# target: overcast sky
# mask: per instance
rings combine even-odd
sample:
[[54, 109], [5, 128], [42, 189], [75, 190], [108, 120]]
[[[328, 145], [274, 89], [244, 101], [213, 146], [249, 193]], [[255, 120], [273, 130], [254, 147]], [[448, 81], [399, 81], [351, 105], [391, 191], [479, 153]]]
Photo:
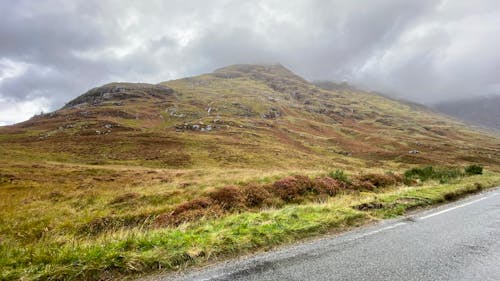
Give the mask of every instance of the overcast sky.
[[357, 0], [333, 1], [321, 0], [245, 1], [205, 0], [193, 1], [125, 1], [84, 0], [80, 1], [0, 0], [0, 126], [29, 119], [35, 113], [53, 111], [90, 88], [113, 81], [147, 82], [154, 83], [204, 73], [226, 65], [240, 63], [280, 63], [310, 80], [323, 79], [348, 82], [369, 89], [428, 104], [448, 99], [500, 93], [500, 0], [451, 0], [447, 1], [427, 0]]

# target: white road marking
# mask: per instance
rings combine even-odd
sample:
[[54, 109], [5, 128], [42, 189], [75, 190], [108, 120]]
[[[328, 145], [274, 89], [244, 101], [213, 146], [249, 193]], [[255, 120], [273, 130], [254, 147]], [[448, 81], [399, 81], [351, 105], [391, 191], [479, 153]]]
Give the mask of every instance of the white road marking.
[[399, 222], [399, 223], [378, 229], [364, 234], [361, 237], [372, 235], [383, 231], [392, 229], [406, 224], [407, 223], [401, 222]]
[[388, 230], [401, 226], [407, 224], [404, 222], [400, 222], [395, 224], [375, 230], [365, 233], [361, 234], [356, 236], [351, 239], [346, 240], [348, 241], [351, 241], [359, 239], [372, 235]]
[[[421, 217], [415, 219], [419, 220], [424, 220], [450, 211], [470, 205], [495, 196], [499, 194], [498, 192], [494, 192], [487, 196], [462, 204], [434, 213]], [[409, 223], [403, 222], [398, 222], [398, 223], [368, 232], [360, 234], [351, 238], [345, 240], [344, 242], [349, 242], [366, 237], [372, 235], [388, 230], [393, 229], [407, 224]], [[229, 276], [233, 273], [241, 270], [237, 270], [235, 271], [231, 271], [222, 273], [211, 277], [200, 279], [194, 279], [192, 280], [207, 281]], [[315, 242], [311, 242], [312, 245]]]
[[423, 220], [439, 215], [443, 214], [456, 209], [465, 207], [467, 206], [481, 201], [492, 197], [498, 194], [496, 193], [494, 193], [489, 196], [486, 196], [469, 202], [459, 205], [443, 210], [438, 212], [434, 213], [421, 217], [417, 218], [420, 220]]
[[[343, 242], [349, 242], [366, 237], [372, 235], [388, 230], [404, 225], [408, 224], [404, 222], [399, 222], [392, 225], [391, 225], [375, 230], [355, 236]], [[199, 279], [193, 279], [195, 280], [204, 281], [208, 281], [221, 278], [223, 277], [227, 277], [236, 272], [242, 271], [239, 268], [238, 270], [226, 272], [213, 276], [207, 278]]]

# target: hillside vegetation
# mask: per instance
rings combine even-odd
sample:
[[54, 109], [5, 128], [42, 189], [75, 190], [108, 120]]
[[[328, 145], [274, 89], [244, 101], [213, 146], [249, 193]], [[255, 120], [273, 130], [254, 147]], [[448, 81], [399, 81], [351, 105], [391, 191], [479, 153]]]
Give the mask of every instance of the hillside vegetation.
[[0, 128], [0, 280], [115, 279], [151, 271], [170, 270], [292, 241], [309, 235], [348, 228], [370, 221], [404, 214], [409, 209], [450, 200], [500, 183], [500, 141], [496, 136], [476, 131], [461, 123], [416, 104], [404, 103], [342, 85], [333, 88], [328, 84], [312, 84], [280, 65], [234, 65], [203, 75], [155, 84], [111, 83], [88, 91], [54, 112], [36, 116], [25, 122]]

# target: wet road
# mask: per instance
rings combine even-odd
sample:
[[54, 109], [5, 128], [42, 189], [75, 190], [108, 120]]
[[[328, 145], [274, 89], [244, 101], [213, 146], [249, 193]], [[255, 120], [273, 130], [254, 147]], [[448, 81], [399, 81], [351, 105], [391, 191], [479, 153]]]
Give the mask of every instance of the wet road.
[[413, 215], [407, 218], [389, 221], [352, 231], [339, 236], [325, 238], [280, 249], [276, 251], [257, 255], [236, 261], [231, 261], [201, 270], [189, 272], [179, 276], [156, 277], [149, 280], [233, 280], [237, 281], [262, 280], [437, 280], [500, 280], [500, 189], [474, 196], [467, 199]]

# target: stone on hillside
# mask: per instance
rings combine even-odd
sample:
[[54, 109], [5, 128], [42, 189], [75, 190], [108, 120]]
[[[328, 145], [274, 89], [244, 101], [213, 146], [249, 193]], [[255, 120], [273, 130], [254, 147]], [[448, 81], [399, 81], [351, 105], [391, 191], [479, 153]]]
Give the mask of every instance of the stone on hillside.
[[264, 117], [262, 118], [270, 119], [274, 119], [281, 116], [281, 112], [276, 108], [272, 107], [270, 110], [262, 115]]

